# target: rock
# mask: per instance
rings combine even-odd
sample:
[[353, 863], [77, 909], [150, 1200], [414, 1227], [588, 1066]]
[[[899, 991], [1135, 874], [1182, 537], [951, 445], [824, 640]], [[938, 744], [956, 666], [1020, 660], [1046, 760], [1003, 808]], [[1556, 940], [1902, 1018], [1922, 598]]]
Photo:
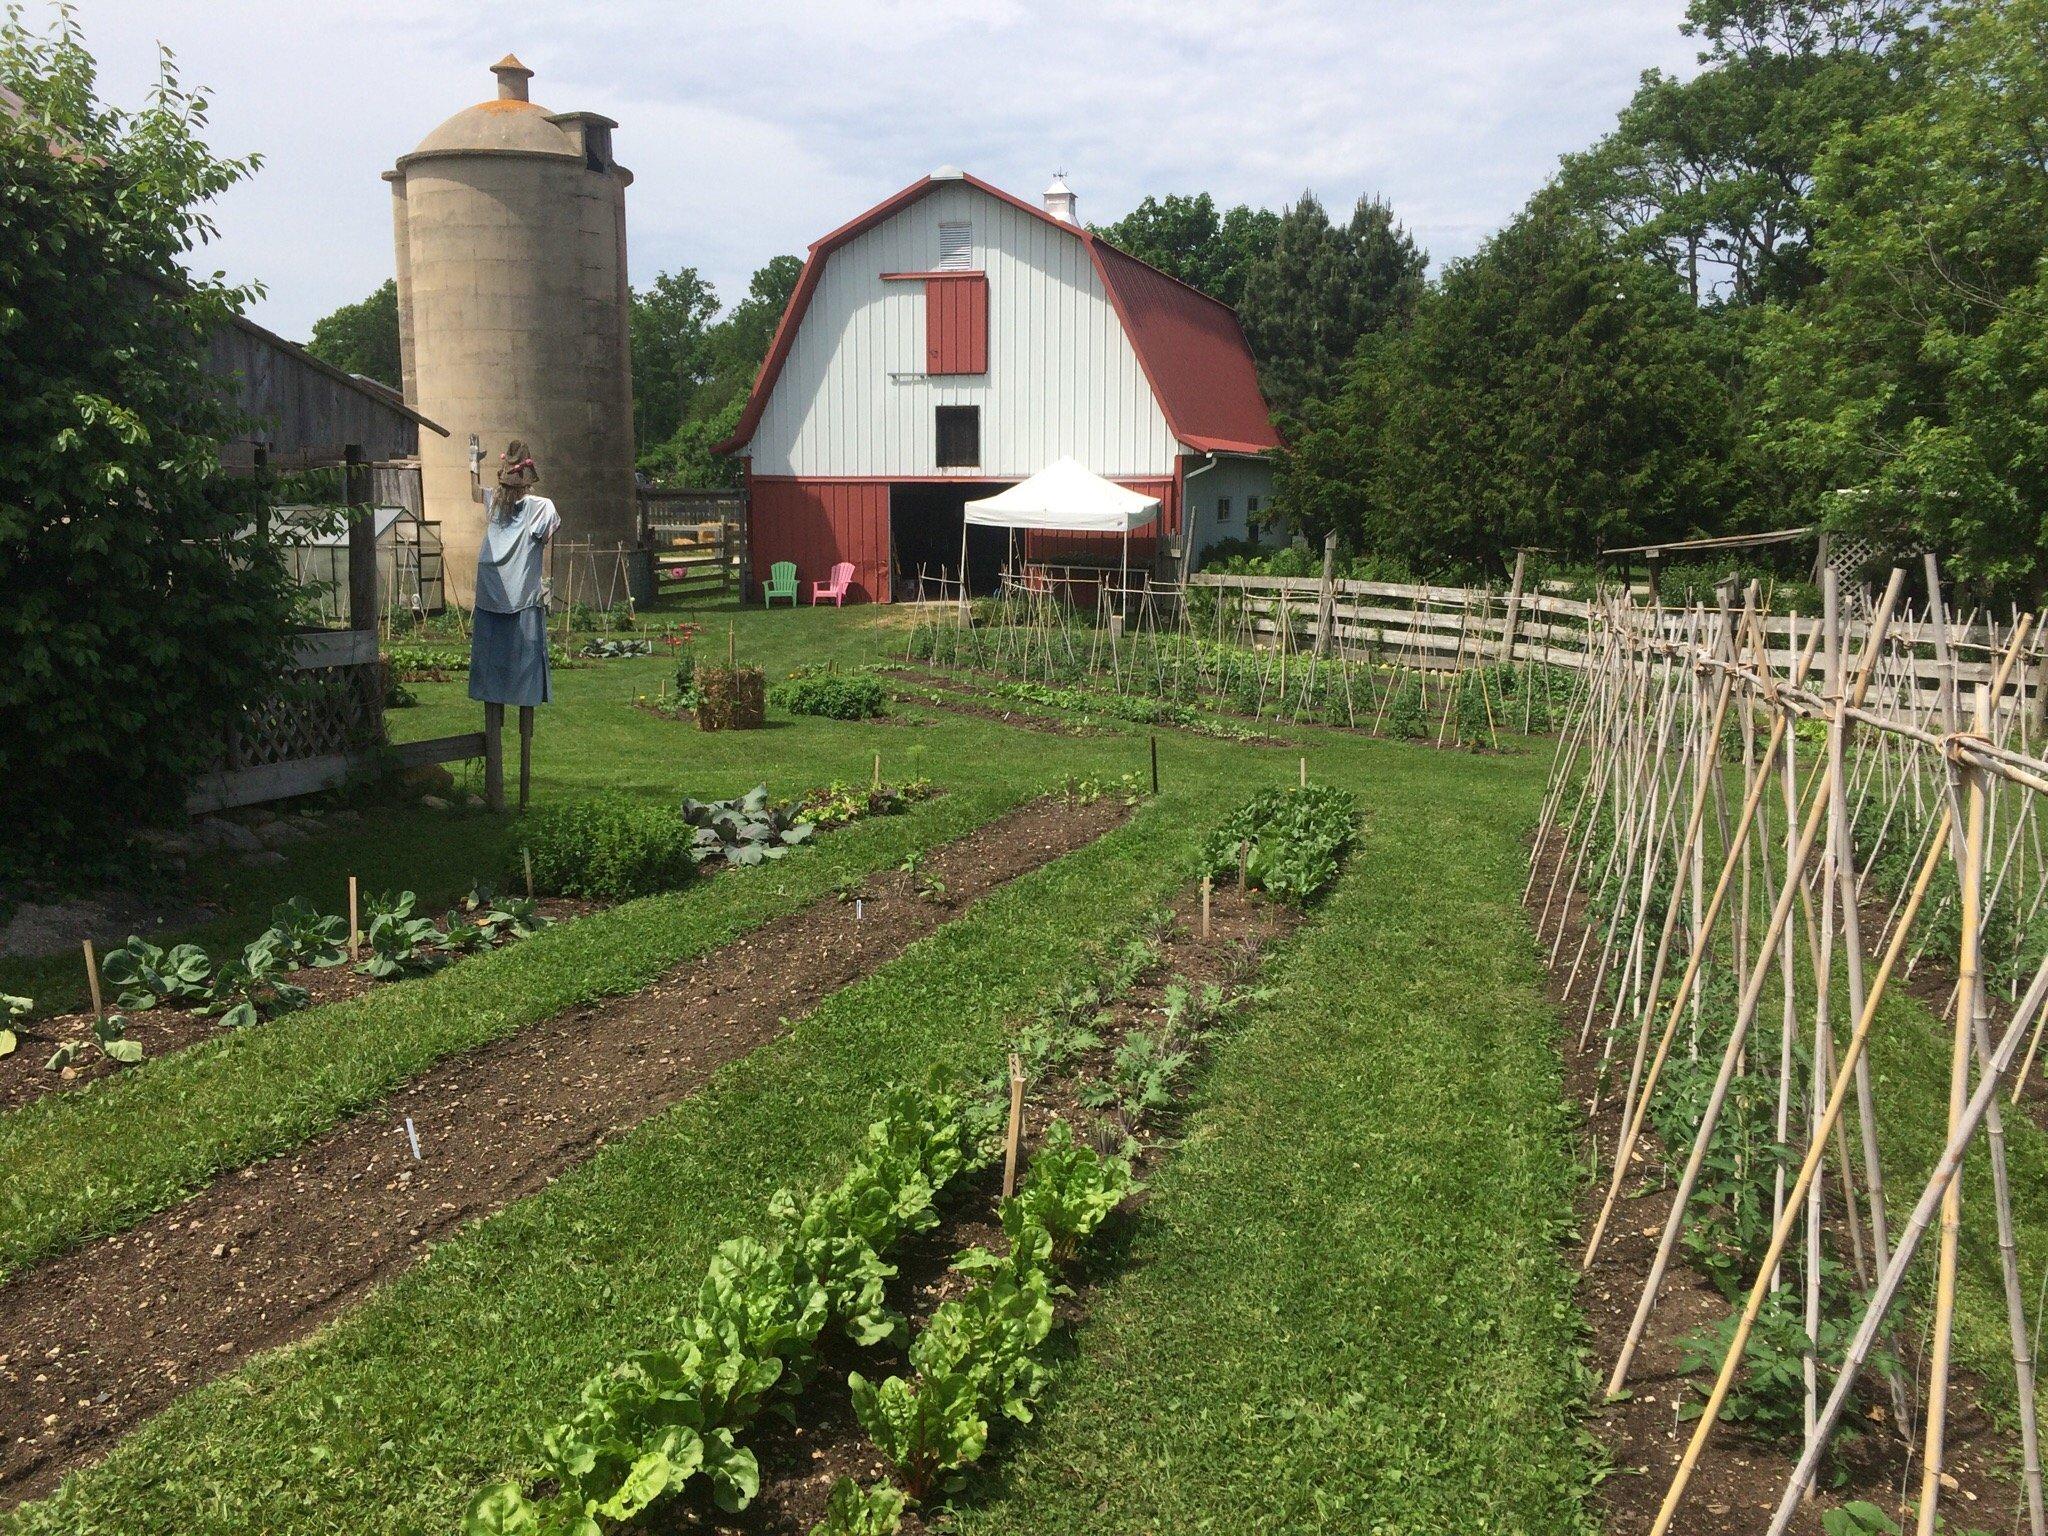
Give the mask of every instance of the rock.
[[482, 808], [486, 803], [482, 795], [472, 792], [465, 795], [462, 803], [469, 808]]
[[343, 808], [332, 813], [328, 819], [333, 826], [352, 828], [364, 825], [364, 818], [360, 812], [352, 808]]
[[450, 809], [450, 802], [441, 796], [433, 794], [423, 794], [419, 800], [419, 804], [425, 808], [440, 811], [444, 811]]
[[275, 849], [306, 840], [307, 833], [294, 823], [280, 819], [260, 825], [258, 835], [265, 847]]
[[205, 846], [243, 853], [252, 853], [262, 850], [263, 844], [255, 831], [239, 823], [220, 817], [207, 817], [199, 824]]
[[237, 862], [245, 866], [254, 867], [272, 867], [281, 866], [287, 863], [287, 857], [281, 850], [260, 848], [254, 851], [239, 854]]

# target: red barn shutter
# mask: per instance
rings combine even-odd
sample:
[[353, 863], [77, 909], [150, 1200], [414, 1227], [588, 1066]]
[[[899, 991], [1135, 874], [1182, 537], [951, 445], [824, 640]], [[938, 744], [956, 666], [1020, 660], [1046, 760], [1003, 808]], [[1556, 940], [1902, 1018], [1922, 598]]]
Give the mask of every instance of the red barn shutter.
[[926, 306], [926, 373], [934, 375], [985, 374], [988, 364], [988, 293], [986, 275], [981, 272], [964, 272], [957, 276], [928, 275], [925, 282]]

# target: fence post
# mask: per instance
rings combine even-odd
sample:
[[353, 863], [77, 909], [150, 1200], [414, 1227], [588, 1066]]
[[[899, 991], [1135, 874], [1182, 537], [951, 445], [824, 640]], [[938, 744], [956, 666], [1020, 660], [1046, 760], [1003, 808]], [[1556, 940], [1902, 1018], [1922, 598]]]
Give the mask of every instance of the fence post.
[[1514, 647], [1522, 603], [1525, 571], [1526, 551], [1518, 549], [1513, 568], [1499, 661], [1504, 665], [1514, 662]]
[[364, 505], [369, 499], [362, 480], [363, 460], [360, 446], [349, 443], [342, 451], [343, 498], [348, 510], [348, 562], [349, 628], [374, 632], [377, 626], [378, 592], [374, 508]]
[[1333, 626], [1334, 608], [1334, 566], [1338, 535], [1332, 531], [1325, 535], [1317, 618], [1317, 628], [1314, 649], [1315, 656], [1321, 657], [1328, 654]]

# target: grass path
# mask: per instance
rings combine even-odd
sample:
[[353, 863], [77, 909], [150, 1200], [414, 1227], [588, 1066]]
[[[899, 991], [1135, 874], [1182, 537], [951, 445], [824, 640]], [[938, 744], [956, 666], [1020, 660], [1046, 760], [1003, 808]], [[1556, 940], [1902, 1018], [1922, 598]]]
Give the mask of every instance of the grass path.
[[1268, 966], [1279, 996], [1214, 1059], [1183, 1151], [1160, 1180], [1125, 1267], [1104, 1287], [1038, 1428], [999, 1460], [994, 1492], [961, 1520], [968, 1536], [1220, 1532], [1492, 1533], [1561, 1536], [1587, 1528], [1578, 1500], [1593, 1471], [1577, 1429], [1576, 1312], [1558, 1245], [1575, 1187], [1553, 1023], [1518, 900], [1536, 777], [1521, 759], [1491, 761], [1452, 797], [1413, 800], [1382, 779], [1367, 786], [1371, 820], [1348, 874], [1296, 946]]

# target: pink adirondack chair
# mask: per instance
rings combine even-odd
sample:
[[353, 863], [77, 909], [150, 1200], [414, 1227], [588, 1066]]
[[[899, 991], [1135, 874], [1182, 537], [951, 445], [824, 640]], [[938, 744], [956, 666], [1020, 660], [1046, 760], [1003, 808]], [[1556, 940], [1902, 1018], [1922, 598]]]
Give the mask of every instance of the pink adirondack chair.
[[811, 602], [814, 606], [828, 597], [837, 606], [843, 606], [843, 600], [849, 589], [855, 566], [850, 562], [839, 562], [832, 566], [828, 580], [812, 582]]

